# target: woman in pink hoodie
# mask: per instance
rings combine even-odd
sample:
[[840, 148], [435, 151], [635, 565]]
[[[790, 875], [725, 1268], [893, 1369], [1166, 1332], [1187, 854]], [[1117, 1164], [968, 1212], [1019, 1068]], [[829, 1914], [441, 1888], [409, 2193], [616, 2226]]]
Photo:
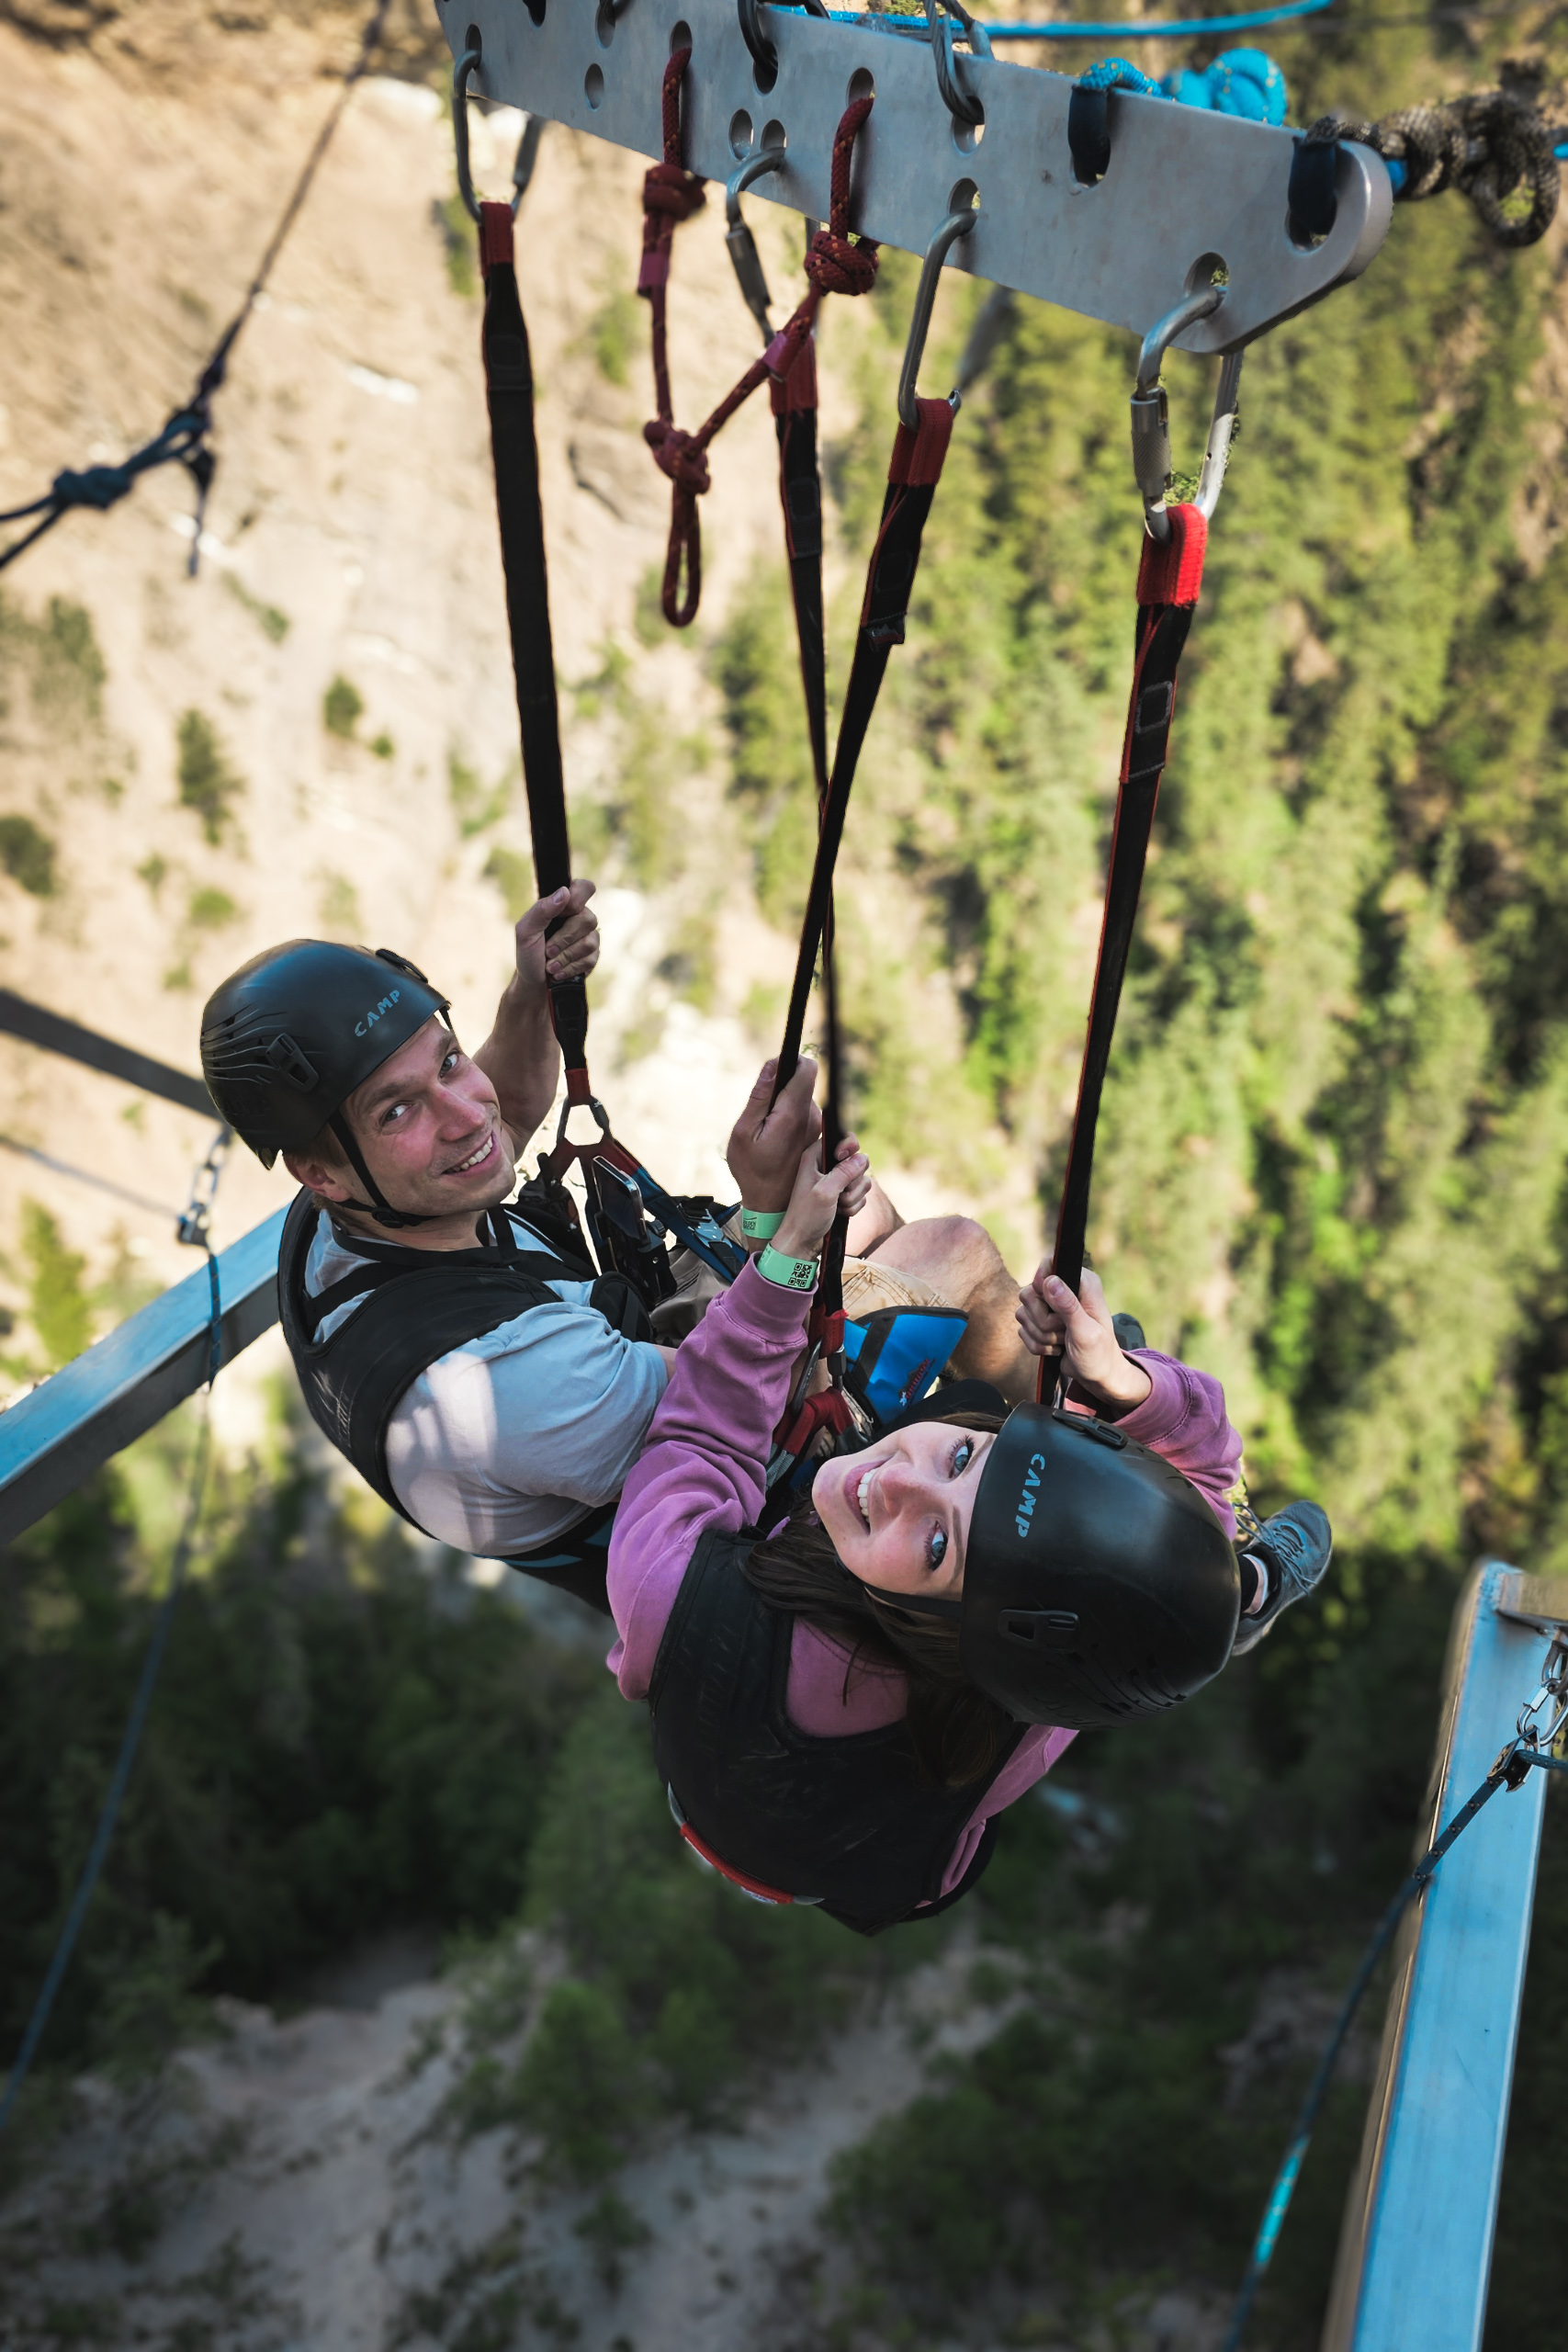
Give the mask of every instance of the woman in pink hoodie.
[[626, 1480], [611, 1545], [607, 1589], [619, 1635], [607, 1661], [626, 1698], [650, 1702], [657, 1761], [681, 1832], [702, 1856], [761, 1901], [818, 1905], [863, 1933], [941, 1910], [973, 1885], [989, 1857], [997, 1817], [1050, 1770], [1082, 1724], [1122, 1720], [1185, 1697], [1229, 1657], [1240, 1621], [1257, 1635], [1327, 1565], [1326, 1520], [1305, 1582], [1274, 1521], [1237, 1564], [1232, 1544], [1241, 1448], [1216, 1381], [1152, 1350], [1122, 1350], [1094, 1275], [1076, 1296], [1043, 1265], [1018, 1297], [1017, 1328], [1032, 1357], [1061, 1351], [1073, 1407], [1057, 1413], [989, 1392], [942, 1391], [890, 1429], [822, 1464], [785, 1526], [759, 1538], [769, 1459], [800, 1358], [820, 1249], [837, 1213], [859, 1207], [871, 1182], [852, 1137], [829, 1172], [800, 1144], [781, 1106], [776, 1128], [738, 1126], [729, 1155], [752, 1219], [778, 1229], [680, 1349], [641, 1457]]

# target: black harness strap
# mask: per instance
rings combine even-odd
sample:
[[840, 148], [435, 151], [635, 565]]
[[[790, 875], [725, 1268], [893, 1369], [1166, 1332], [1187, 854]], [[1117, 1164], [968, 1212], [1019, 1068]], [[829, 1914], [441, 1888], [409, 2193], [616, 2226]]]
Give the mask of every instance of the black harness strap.
[[[1145, 538], [1138, 576], [1134, 662], [1091, 1005], [1055, 1246], [1054, 1271], [1076, 1293], [1081, 1282], [1097, 1123], [1139, 899], [1161, 775], [1167, 758], [1179, 662], [1201, 587], [1207, 528], [1206, 518], [1194, 505], [1168, 508], [1171, 529], [1167, 542]], [[1057, 1360], [1042, 1357], [1039, 1393], [1044, 1398], [1048, 1372]]]
[[[919, 399], [919, 430], [900, 424], [893, 450], [881, 524], [871, 558], [856, 645], [829, 777], [821, 801], [818, 840], [774, 1087], [774, 1099], [795, 1073], [818, 951], [821, 956], [827, 1072], [823, 1148], [829, 1166], [842, 1138], [840, 1036], [832, 932], [833, 878], [852, 785], [894, 644], [902, 643], [926, 523], [950, 442], [954, 412], [946, 399]], [[841, 1394], [842, 1282], [846, 1222], [840, 1216], [827, 1240], [808, 1336], [834, 1363], [832, 1389], [807, 1399], [783, 1443], [797, 1458], [819, 1425], [847, 1426], [849, 1411]]]
[[819, 836], [781, 1051], [774, 1094], [790, 1081], [797, 1066], [810, 990], [831, 904], [833, 876], [853, 780], [893, 646], [903, 642], [923, 533], [951, 436], [953, 412], [945, 399], [919, 399], [918, 433], [900, 424], [894, 447], [881, 524], [871, 559], [858, 635], [821, 819]]
[[829, 783], [821, 490], [818, 451], [818, 410], [815, 337], [808, 339], [785, 379], [773, 379], [771, 389], [780, 460], [780, 494], [814, 775], [819, 808], [825, 799]]
[[[479, 255], [485, 290], [482, 344], [501, 545], [520, 728], [521, 750], [537, 889], [542, 898], [571, 882], [571, 864], [560, 746], [530, 352], [516, 280], [513, 216], [506, 203], [480, 205]], [[549, 987], [552, 1021], [566, 1066], [570, 1100], [590, 1101], [586, 1057], [588, 1010], [585, 980], [574, 979]]]

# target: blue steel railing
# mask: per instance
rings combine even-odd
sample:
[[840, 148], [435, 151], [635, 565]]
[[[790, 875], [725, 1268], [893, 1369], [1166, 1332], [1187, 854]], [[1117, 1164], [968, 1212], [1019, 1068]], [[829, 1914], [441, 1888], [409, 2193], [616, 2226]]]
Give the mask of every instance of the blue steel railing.
[[[208, 1375], [210, 1322], [209, 1278], [204, 1262], [196, 1272], [140, 1311], [0, 1415], [0, 1542], [9, 1541], [49, 1510], [114, 1454], [202, 1385]], [[221, 1363], [227, 1363], [277, 1320], [276, 1266], [287, 1209], [281, 1209], [218, 1256], [222, 1312]]]
[[[1394, 1948], [1393, 1982], [1359, 2166], [1348, 2198], [1321, 2352], [1477, 2352], [1482, 2340], [1547, 1780], [1545, 1771], [1529, 1770], [1520, 1787], [1499, 1794], [1449, 1852], [1405, 1918]], [[1418, 1854], [1484, 1778], [1540, 1679], [1543, 1636], [1568, 1623], [1568, 1577], [1537, 1578], [1491, 1560], [1474, 1570], [1455, 1612], [1431, 1784], [1419, 1826]]]

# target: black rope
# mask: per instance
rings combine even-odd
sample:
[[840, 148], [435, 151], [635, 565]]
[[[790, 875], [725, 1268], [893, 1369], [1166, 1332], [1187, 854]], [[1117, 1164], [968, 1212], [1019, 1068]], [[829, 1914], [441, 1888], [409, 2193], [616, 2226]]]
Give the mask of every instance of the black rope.
[[[1402, 108], [1371, 123], [1325, 115], [1311, 126], [1297, 149], [1298, 161], [1323, 150], [1325, 183], [1331, 188], [1336, 146], [1343, 139], [1370, 146], [1397, 171], [1395, 201], [1420, 201], [1453, 187], [1466, 197], [1493, 237], [1506, 247], [1524, 247], [1538, 242], [1555, 217], [1560, 198], [1561, 170], [1554, 150], [1562, 132], [1546, 120], [1540, 109], [1540, 76], [1533, 70], [1504, 64], [1505, 87], [1464, 96], [1446, 105]], [[1333, 220], [1333, 198], [1329, 194], [1320, 214], [1300, 223], [1311, 235], [1325, 234]], [[1529, 209], [1519, 213], [1506, 209], [1521, 190], [1529, 195]]]
[[1270, 2263], [1335, 2068], [1366, 1990], [1411, 1900], [1420, 1892], [1453, 1843], [1499, 1788], [1520, 1786], [1531, 1764], [1550, 1761], [1513, 1740], [1502, 1752], [1486, 1777], [1418, 1861], [1386, 1908], [1360, 1960], [1301, 2105], [1284, 2159], [1277, 2172], [1231, 2317], [1222, 2352], [1239, 2352], [1259, 2288]]
[[159, 1607], [103, 1808], [73, 1899], [0, 2101], [0, 2132], [10, 2119], [35, 2059], [101, 1873], [134, 1763], [169, 1638], [175, 1611], [186, 1577], [205, 1497], [211, 1442], [210, 1399], [223, 1346], [219, 1265], [209, 1245], [205, 1245], [210, 1299], [209, 1337], [206, 1402], [196, 1439], [184, 1520], [171, 1565], [168, 1589]]
[[230, 356], [265, 286], [355, 86], [367, 71], [379, 43], [391, 0], [378, 0], [362, 37], [360, 52], [316, 139], [240, 307], [203, 368], [188, 401], [172, 413], [157, 435], [118, 465], [101, 464], [58, 473], [47, 493], [27, 504], [0, 514], [0, 525], [40, 517], [28, 531], [0, 552], [2, 571], [75, 508], [106, 512], [130, 492], [140, 474], [168, 462], [184, 464], [196, 487], [195, 526], [187, 571], [196, 576], [208, 498], [218, 461], [206, 442], [212, 426], [211, 400], [225, 381]]

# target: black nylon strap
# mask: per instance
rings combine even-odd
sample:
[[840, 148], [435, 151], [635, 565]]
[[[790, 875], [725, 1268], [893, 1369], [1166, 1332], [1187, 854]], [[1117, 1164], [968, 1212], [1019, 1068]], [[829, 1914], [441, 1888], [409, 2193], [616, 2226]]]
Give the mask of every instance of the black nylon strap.
[[[481, 334], [500, 537], [536, 887], [542, 898], [570, 883], [571, 863], [561, 756], [530, 352], [511, 250], [511, 215], [505, 205], [485, 205], [479, 236], [486, 300]], [[585, 1068], [588, 1019], [586, 983], [579, 978], [549, 987], [552, 1018], [568, 1070]]]
[[1194, 606], [1188, 605], [1139, 605], [1134, 673], [1122, 775], [1118, 796], [1099, 952], [1077, 1101], [1055, 1237], [1054, 1270], [1076, 1293], [1081, 1283], [1097, 1125], [1144, 876], [1161, 775], [1166, 763], [1179, 659], [1188, 636]]
[[10, 991], [0, 989], [0, 1031], [66, 1057], [216, 1121], [220, 1117], [201, 1078], [185, 1074], [34, 1004]]
[[774, 419], [780, 454], [780, 483], [793, 601], [814, 775], [819, 806], [825, 797], [828, 784], [825, 630], [822, 571], [821, 492], [818, 454], [818, 413], [815, 408], [780, 415]]
[[[919, 558], [922, 535], [936, 485], [904, 486], [890, 483], [886, 494], [882, 523], [871, 564], [867, 591], [829, 782], [775, 1083], [775, 1096], [792, 1079], [798, 1063], [807, 1010], [818, 953], [831, 909], [833, 876], [858, 761], [875, 708], [892, 646], [904, 641], [907, 615]], [[836, 1043], [830, 1021], [829, 1052]]]

